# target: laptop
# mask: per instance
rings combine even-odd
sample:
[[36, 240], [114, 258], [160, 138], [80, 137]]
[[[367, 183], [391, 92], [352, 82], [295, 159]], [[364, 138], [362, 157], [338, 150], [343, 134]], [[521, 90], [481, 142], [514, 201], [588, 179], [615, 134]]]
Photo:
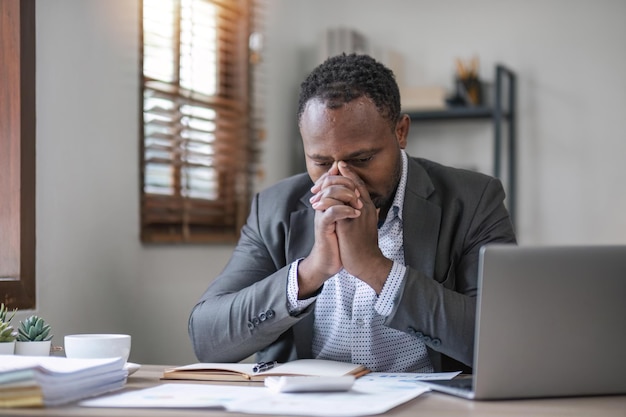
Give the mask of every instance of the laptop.
[[479, 261], [479, 288], [473, 371], [472, 377], [442, 381], [430, 381], [426, 383], [431, 389], [471, 399], [482, 400], [622, 394], [626, 393], [626, 246], [543, 246], [487, 245], [481, 249]]

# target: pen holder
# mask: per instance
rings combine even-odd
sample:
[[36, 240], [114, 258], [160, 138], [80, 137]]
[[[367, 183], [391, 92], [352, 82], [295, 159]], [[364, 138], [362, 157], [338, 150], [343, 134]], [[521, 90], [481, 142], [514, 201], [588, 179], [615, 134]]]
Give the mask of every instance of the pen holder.
[[456, 78], [456, 96], [462, 98], [466, 105], [474, 106], [478, 106], [482, 104], [482, 86], [480, 81], [477, 77], [471, 76], [470, 77], [460, 78]]

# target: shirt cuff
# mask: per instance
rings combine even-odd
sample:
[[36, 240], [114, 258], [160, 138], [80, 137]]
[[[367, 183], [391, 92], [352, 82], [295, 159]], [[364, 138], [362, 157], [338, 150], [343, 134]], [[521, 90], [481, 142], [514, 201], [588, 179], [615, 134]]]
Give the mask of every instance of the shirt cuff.
[[317, 297], [315, 296], [302, 300], [298, 299], [299, 286], [298, 285], [298, 268], [299, 262], [304, 258], [300, 258], [292, 263], [289, 270], [287, 290], [288, 305], [289, 313], [292, 315], [297, 315], [314, 302]]
[[382, 316], [388, 316], [393, 311], [395, 302], [406, 272], [406, 266], [394, 261], [391, 270], [374, 306], [376, 312]]

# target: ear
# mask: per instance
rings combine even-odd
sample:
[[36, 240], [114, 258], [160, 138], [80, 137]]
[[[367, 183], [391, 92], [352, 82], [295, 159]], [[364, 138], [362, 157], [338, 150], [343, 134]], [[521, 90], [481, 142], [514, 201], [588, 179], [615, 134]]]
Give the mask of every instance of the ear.
[[407, 114], [403, 114], [400, 119], [397, 123], [395, 128], [395, 132], [399, 145], [401, 149], [405, 149], [407, 144], [407, 139], [410, 128], [411, 121], [409, 116]]

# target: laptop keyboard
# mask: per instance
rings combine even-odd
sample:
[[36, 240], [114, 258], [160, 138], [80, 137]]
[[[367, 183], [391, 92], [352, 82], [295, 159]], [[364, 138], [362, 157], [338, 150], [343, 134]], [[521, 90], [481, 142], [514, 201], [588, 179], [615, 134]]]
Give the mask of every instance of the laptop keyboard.
[[470, 376], [466, 378], [457, 378], [450, 380], [446, 380], [430, 381], [440, 385], [447, 386], [460, 389], [467, 390], [472, 390], [473, 386], [473, 380]]

